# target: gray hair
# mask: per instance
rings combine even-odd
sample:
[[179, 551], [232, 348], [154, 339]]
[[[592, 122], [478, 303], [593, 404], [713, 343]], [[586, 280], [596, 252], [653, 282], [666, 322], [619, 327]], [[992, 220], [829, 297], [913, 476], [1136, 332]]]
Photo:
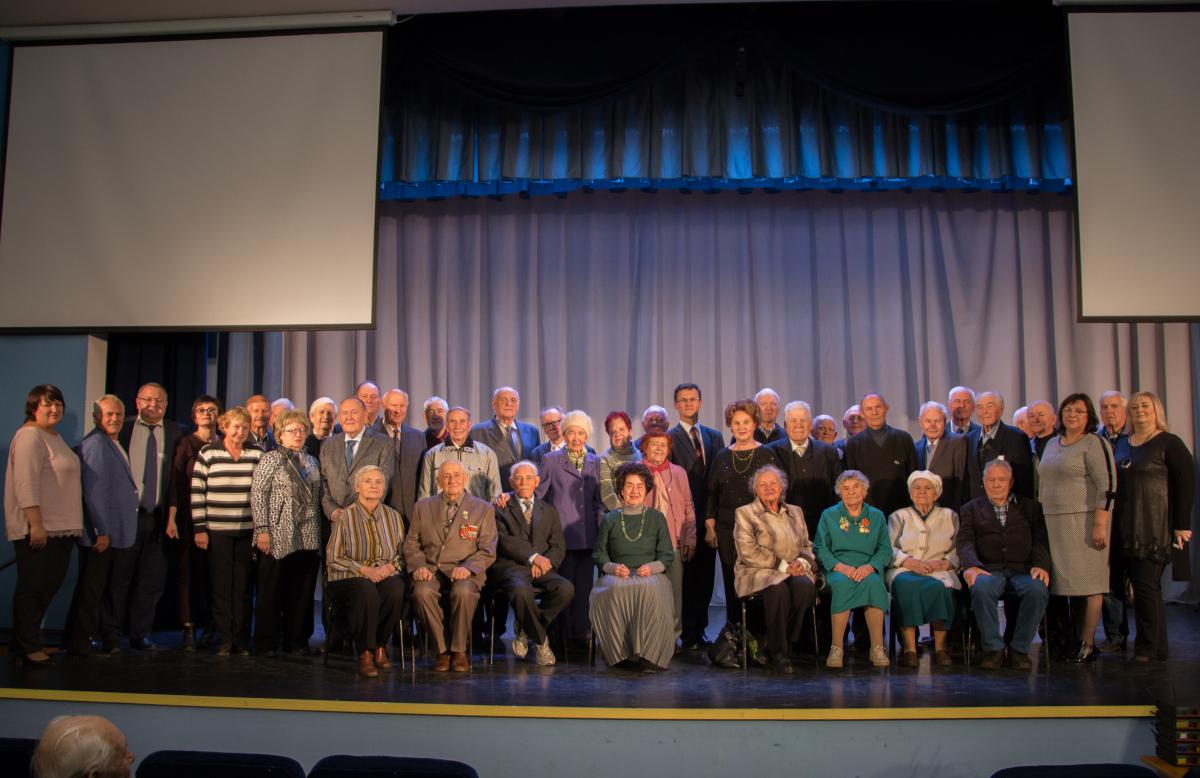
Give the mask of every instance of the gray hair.
[[1012, 465], [1007, 461], [1003, 459], [993, 459], [984, 465], [982, 473], [983, 477], [986, 478], [988, 471], [994, 467], [1000, 467], [1005, 470], [1006, 470], [1010, 477], [1011, 478], [1014, 472]]
[[829, 414], [821, 414], [813, 417], [813, 423], [814, 427], [819, 423], [825, 420], [832, 422], [836, 428], [837, 420]]
[[1118, 390], [1106, 390], [1099, 395], [1098, 402], [1103, 402], [1106, 398], [1115, 396], [1119, 398], [1123, 407], [1127, 407], [1128, 400], [1124, 394]]
[[365, 475], [374, 472], [378, 472], [384, 479], [385, 490], [386, 489], [388, 480], [387, 474], [379, 467], [375, 465], [366, 465], [355, 471], [353, 481], [354, 491], [357, 492], [360, 484]]
[[839, 491], [842, 484], [847, 480], [853, 479], [862, 483], [865, 489], [870, 489], [870, 482], [867, 476], [859, 470], [849, 469], [842, 472], [837, 478], [835, 482], [835, 491]]
[[642, 419], [645, 419], [648, 414], [655, 413], [660, 414], [664, 416], [668, 416], [666, 409], [658, 405], [649, 405], [644, 411], [642, 415]]
[[[989, 395], [995, 397], [998, 401], [1001, 408], [1004, 408], [1006, 404], [1003, 396], [997, 390], [984, 390], [977, 395], [979, 399]], [[978, 399], [975, 401], [978, 402]]]
[[500, 386], [495, 389], [492, 395], [492, 401], [495, 402], [498, 396], [503, 392], [510, 392], [516, 396], [519, 403], [520, 397], [519, 392], [514, 388], [510, 386]]
[[322, 396], [313, 401], [310, 405], [309, 410], [309, 416], [311, 417], [319, 407], [326, 405], [334, 406], [333, 407], [336, 416], [338, 409], [338, 404], [332, 397], [326, 396]]
[[963, 386], [956, 386], [949, 390], [948, 395], [948, 402], [952, 401], [953, 397], [956, 393], [965, 392], [971, 399], [973, 403], [976, 402], [976, 393], [969, 387]]
[[771, 464], [767, 464], [758, 468], [751, 476], [749, 480], [749, 486], [752, 493], [756, 493], [758, 482], [761, 476], [765, 473], [774, 473], [778, 478], [785, 493], [789, 482], [783, 470], [776, 466]]
[[115, 402], [124, 414], [125, 410], [125, 406], [122, 400], [115, 394], [107, 393], [96, 399], [93, 403], [92, 409], [93, 423], [99, 426], [103, 411], [100, 407], [100, 403], [104, 401], [110, 401]]
[[785, 420], [788, 414], [794, 410], [801, 409], [805, 410], [812, 420], [813, 413], [810, 404], [801, 400], [788, 402], [784, 409]]
[[527, 467], [533, 470], [535, 475], [539, 474], [538, 466], [532, 461], [527, 459], [523, 459], [512, 464], [509, 469], [509, 473], [510, 479], [515, 476], [519, 468]]
[[780, 395], [773, 389], [769, 387], [765, 387], [756, 392], [753, 398], [756, 403], [762, 396], [767, 395], [773, 396], [777, 403], [782, 401]]
[[427, 410], [434, 404], [440, 404], [448, 413], [449, 407], [447, 400], [435, 395], [430, 397], [424, 401], [422, 408], [423, 412]]
[[284, 406], [285, 410], [295, 410], [295, 403], [289, 398], [285, 397], [281, 397], [271, 402], [269, 406], [273, 409], [277, 406]]
[[926, 411], [933, 409], [938, 410], [941, 414], [944, 421], [949, 419], [949, 415], [947, 407], [943, 404], [934, 400], [930, 400], [922, 404], [919, 409], [918, 418], [919, 419], [925, 415]]
[[108, 721], [97, 716], [71, 715], [62, 715], [51, 720], [42, 733], [31, 761], [32, 774], [41, 778], [71, 778], [75, 776], [108, 775], [122, 754], [118, 754], [118, 743], [107, 737], [99, 724]]

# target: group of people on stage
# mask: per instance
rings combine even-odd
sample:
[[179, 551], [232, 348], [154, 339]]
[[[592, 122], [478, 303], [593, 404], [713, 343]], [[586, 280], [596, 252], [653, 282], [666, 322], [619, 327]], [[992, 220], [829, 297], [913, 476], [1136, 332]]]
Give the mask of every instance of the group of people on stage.
[[[1167, 427], [1163, 405], [1153, 393], [1103, 392], [1098, 412], [1088, 394], [1071, 393], [1056, 406], [1039, 401], [1018, 412], [1021, 428], [1004, 424], [1002, 396], [961, 387], [920, 407], [920, 439], [887, 424], [888, 403], [874, 391], [844, 413], [840, 440], [834, 419], [767, 389], [724, 408], [730, 438], [700, 423], [701, 387], [685, 382], [674, 389], [675, 426], [661, 405], [644, 410], [639, 437], [627, 412], [613, 410], [603, 421], [609, 446], [597, 455], [592, 419], [584, 411], [543, 408], [539, 428], [518, 420], [520, 396], [511, 386], [494, 390], [491, 419], [473, 424], [471, 412], [434, 396], [424, 402], [425, 430], [408, 426], [409, 396], [366, 381], [341, 402], [321, 397], [306, 412], [257, 394], [229, 410], [208, 394], [192, 402], [192, 432], [165, 418], [168, 393], [156, 382], [140, 387], [131, 419], [121, 399], [108, 393], [92, 403], [94, 428], [73, 451], [57, 433], [66, 405], [61, 390], [49, 384], [32, 388], [6, 464], [6, 530], [18, 554], [12, 654], [22, 662], [46, 663], [39, 626], [78, 546], [79, 572], [64, 640], [70, 654], [88, 656], [157, 648], [149, 636], [173, 554], [185, 651], [209, 641], [217, 654], [305, 653], [313, 633], [315, 586], [323, 580], [327, 634], [341, 625], [356, 650], [359, 674], [372, 678], [391, 665], [387, 647], [411, 607], [436, 646], [435, 672], [466, 672], [483, 616], [504, 630], [509, 605], [515, 614], [514, 655], [553, 665], [552, 633], [576, 648], [596, 642], [607, 664], [645, 672], [664, 670], [677, 652], [704, 648], [717, 559], [721, 561], [728, 625], [740, 625], [744, 611], [769, 669], [788, 674], [814, 608], [822, 609], [814, 645], [827, 645], [826, 666], [843, 667], [852, 614], [854, 645], [876, 667], [891, 664], [883, 639], [885, 613], [901, 637], [900, 665], [918, 666], [918, 629], [929, 624], [936, 666], [953, 663], [947, 636], [967, 612], [978, 626], [983, 667], [1029, 668], [1029, 649], [1049, 604], [1067, 661], [1090, 662], [1099, 650], [1124, 651], [1127, 641], [1126, 586], [1134, 590], [1137, 663], [1166, 658], [1168, 647], [1160, 582], [1167, 562], [1183, 572], [1193, 495], [1192, 454]], [[1008, 596], [1006, 629], [1001, 631], [998, 604]], [[1108, 643], [1093, 643], [1102, 618]]]

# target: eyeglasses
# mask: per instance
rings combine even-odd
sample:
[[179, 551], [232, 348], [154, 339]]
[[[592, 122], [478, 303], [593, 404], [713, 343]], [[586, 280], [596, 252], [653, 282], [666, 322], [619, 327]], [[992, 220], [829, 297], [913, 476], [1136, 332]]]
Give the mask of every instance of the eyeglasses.
[[545, 422], [541, 425], [543, 429], [547, 429], [561, 425], [562, 419]]
[[166, 399], [154, 397], [137, 397], [136, 400], [148, 405], [163, 405], [167, 403]]
[[193, 412], [197, 415], [216, 415], [218, 412], [217, 408], [213, 407], [199, 407]]
[[306, 429], [302, 427], [290, 427], [282, 430], [283, 434], [297, 435], [301, 435], [306, 433]]

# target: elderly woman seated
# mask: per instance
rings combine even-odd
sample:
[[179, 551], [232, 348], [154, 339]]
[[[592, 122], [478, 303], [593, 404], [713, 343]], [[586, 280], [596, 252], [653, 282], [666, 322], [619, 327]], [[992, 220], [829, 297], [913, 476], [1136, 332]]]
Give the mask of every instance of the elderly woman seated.
[[737, 555], [734, 571], [735, 588], [739, 598], [760, 594], [766, 634], [765, 647], [768, 665], [773, 672], [792, 673], [791, 648], [799, 639], [804, 617], [815, 601], [814, 575], [816, 563], [802, 510], [781, 500], [788, 482], [783, 471], [771, 464], [758, 469], [750, 478], [750, 486], [755, 496], [754, 502], [736, 509], [734, 536]]
[[334, 525], [327, 549], [326, 564], [329, 595], [347, 612], [352, 637], [359, 653], [359, 673], [366, 677], [376, 677], [379, 669], [388, 669], [391, 665], [385, 649], [401, 616], [405, 593], [405, 579], [401, 574], [404, 531], [401, 515], [382, 502], [386, 489], [386, 476], [378, 466], [368, 465], [357, 471], [354, 477], [356, 501], [346, 508]]
[[883, 577], [892, 555], [885, 517], [880, 510], [864, 503], [870, 484], [863, 472], [851, 469], [843, 472], [836, 480], [835, 488], [842, 501], [822, 512], [814, 548], [823, 569], [831, 592], [832, 643], [826, 663], [827, 667], [842, 668], [844, 659], [843, 643], [850, 610], [863, 606], [871, 643], [870, 658], [873, 665], [883, 667], [890, 664], [882, 639], [884, 613], [888, 610], [889, 600]]
[[590, 614], [593, 627], [608, 665], [649, 672], [666, 669], [675, 649], [674, 600], [671, 585], [665, 573], [674, 558], [671, 536], [666, 519], [660, 511], [645, 506], [644, 501], [653, 476], [642, 462], [628, 462], [619, 466], [615, 475], [615, 487], [622, 500], [622, 507], [607, 513], [598, 531], [593, 556], [602, 573], [590, 594]]
[[962, 587], [958, 575], [958, 558], [955, 546], [959, 523], [953, 510], [935, 504], [942, 491], [941, 477], [927, 470], [918, 470], [909, 475], [907, 482], [912, 505], [894, 512], [888, 519], [893, 558], [887, 573], [887, 582], [891, 589], [895, 606], [892, 616], [893, 629], [899, 628], [903, 649], [899, 664], [904, 667], [916, 667], [918, 663], [916, 644], [917, 627], [929, 623], [934, 638], [935, 664], [945, 666], [953, 664], [946, 646], [947, 630], [952, 623], [955, 609], [955, 593]]

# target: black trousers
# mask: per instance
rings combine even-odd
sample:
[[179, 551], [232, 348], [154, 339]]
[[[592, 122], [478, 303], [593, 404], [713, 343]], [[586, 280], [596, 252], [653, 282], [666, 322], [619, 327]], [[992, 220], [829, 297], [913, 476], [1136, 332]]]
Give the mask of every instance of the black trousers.
[[1127, 641], [1129, 631], [1126, 601], [1126, 585], [1129, 580], [1129, 565], [1131, 560], [1122, 553], [1118, 524], [1113, 521], [1109, 558], [1110, 580], [1110, 592], [1104, 595], [1102, 614], [1105, 635], [1108, 639], [1118, 641], [1123, 643]]
[[155, 513], [147, 513], [139, 509], [136, 539], [131, 548], [115, 549], [108, 587], [101, 613], [101, 627], [105, 642], [116, 642], [123, 629], [127, 626], [130, 640], [145, 639], [152, 631], [156, 607], [164, 589], [167, 565], [163, 547], [163, 535]]
[[177, 580], [179, 604], [179, 619], [182, 625], [193, 625], [197, 627], [207, 627], [211, 625], [210, 605], [208, 600], [211, 587], [209, 580], [209, 567], [206, 552], [196, 547], [194, 541], [194, 534], [189, 517], [186, 525], [179, 523], [179, 540], [166, 542], [179, 544], [178, 553]]
[[208, 557], [212, 590], [211, 597], [214, 625], [220, 643], [248, 647], [250, 634], [248, 616], [250, 608], [252, 563], [251, 556], [251, 537], [249, 533], [217, 533], [209, 532]]
[[[512, 605], [517, 624], [534, 643], [540, 644], [547, 639], [547, 626], [572, 602], [575, 592], [574, 585], [564, 577], [552, 571], [533, 579], [530, 570], [523, 568], [514, 568], [494, 581], [494, 585], [505, 593]], [[537, 601], [538, 594], [541, 600], [540, 605]]]
[[790, 576], [783, 581], [760, 591], [761, 608], [748, 611], [748, 615], [756, 610], [762, 615], [762, 625], [751, 624], [757, 632], [765, 631], [765, 647], [770, 656], [788, 657], [794, 644], [799, 641], [809, 609], [813, 607], [816, 596], [815, 585], [810, 578], [802, 576]]
[[739, 599], [736, 594], [734, 583], [734, 567], [737, 557], [736, 548], [733, 537], [733, 526], [724, 527], [718, 524], [717, 528], [718, 550], [720, 558], [725, 595], [726, 613], [726, 622], [731, 625], [740, 624], [741, 618]]
[[13, 597], [13, 620], [12, 651], [15, 656], [22, 656], [42, 650], [41, 624], [47, 609], [64, 580], [69, 567], [71, 552], [77, 541], [76, 537], [53, 537], [47, 539], [44, 548], [34, 550], [29, 548], [27, 538], [13, 541], [16, 558], [17, 577]]
[[91, 546], [78, 546], [78, 572], [75, 589], [69, 611], [67, 631], [65, 637], [69, 649], [84, 649], [93, 636], [100, 637], [100, 613], [116, 550], [111, 548], [103, 552], [97, 552]]
[[700, 538], [692, 558], [683, 563], [682, 634], [685, 643], [694, 641], [704, 636], [708, 625], [709, 609], [712, 598], [715, 578], [715, 564], [716, 550], [708, 546], [703, 540], [703, 530], [699, 528]]
[[378, 583], [374, 583], [363, 577], [358, 577], [328, 582], [326, 590], [337, 604], [339, 609], [347, 614], [347, 619], [356, 650], [361, 652], [387, 645], [401, 617], [405, 599], [406, 584], [403, 575], [394, 575]]
[[256, 580], [254, 631], [255, 649], [261, 653], [279, 649], [282, 638], [282, 650], [288, 652], [306, 648], [310, 639], [315, 588], [320, 560], [317, 551], [295, 551], [281, 560], [269, 555], [259, 555]]
[[1161, 580], [1165, 567], [1164, 563], [1143, 559], [1127, 558], [1127, 568], [1134, 591], [1134, 608], [1136, 632], [1134, 645], [1135, 655], [1166, 660], [1168, 653], [1166, 619], [1161, 587]]
[[559, 574], [573, 585], [574, 597], [567, 609], [567, 619], [562, 622], [566, 637], [581, 641], [587, 639], [591, 629], [589, 600], [595, 577], [596, 568], [591, 550], [568, 550], [559, 569]]

